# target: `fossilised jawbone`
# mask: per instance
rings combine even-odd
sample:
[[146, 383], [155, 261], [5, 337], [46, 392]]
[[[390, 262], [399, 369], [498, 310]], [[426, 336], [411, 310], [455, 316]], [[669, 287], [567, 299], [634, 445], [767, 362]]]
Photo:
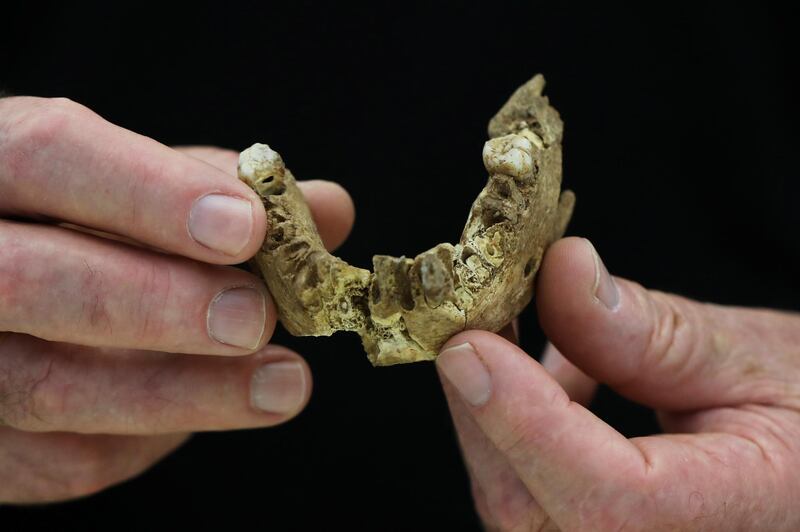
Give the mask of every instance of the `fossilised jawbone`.
[[350, 265], [326, 252], [302, 195], [279, 155], [264, 144], [255, 144], [240, 154], [239, 177], [259, 194], [266, 209], [269, 231], [255, 260], [278, 307], [281, 322], [291, 334], [299, 336], [327, 336], [338, 330], [359, 332], [370, 361], [377, 366], [434, 359], [443, 343], [457, 332], [469, 328], [497, 331], [519, 314], [532, 298], [534, 278], [546, 247], [563, 234], [572, 212], [575, 195], [570, 191], [561, 192], [561, 143], [563, 123], [542, 92], [545, 80], [539, 74], [517, 90], [489, 123], [489, 139], [483, 148], [483, 162], [490, 175], [487, 184], [474, 203], [458, 245], [440, 244], [412, 259], [378, 255], [373, 257], [374, 273]]

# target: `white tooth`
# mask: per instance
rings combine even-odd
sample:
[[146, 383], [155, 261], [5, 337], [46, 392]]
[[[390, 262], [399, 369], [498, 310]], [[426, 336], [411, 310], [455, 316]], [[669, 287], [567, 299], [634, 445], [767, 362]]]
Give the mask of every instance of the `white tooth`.
[[281, 156], [265, 144], [256, 143], [249, 148], [241, 152], [239, 160], [239, 173], [240, 177], [250, 182], [255, 182], [257, 179], [273, 175], [281, 178], [284, 174], [285, 168]]
[[516, 135], [511, 141], [511, 146], [521, 149], [526, 152], [531, 153], [533, 149], [533, 145], [529, 139], [521, 135]]
[[519, 135], [509, 135], [504, 137], [493, 139], [485, 143], [483, 151], [483, 158], [486, 169], [492, 174], [499, 173], [509, 175], [518, 178], [528, 177], [532, 172], [533, 168], [532, 152], [533, 146], [529, 140]]

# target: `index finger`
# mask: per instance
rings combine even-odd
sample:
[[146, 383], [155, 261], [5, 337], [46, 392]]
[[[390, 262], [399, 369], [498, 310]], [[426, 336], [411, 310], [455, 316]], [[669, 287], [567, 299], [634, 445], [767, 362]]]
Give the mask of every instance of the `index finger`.
[[252, 256], [262, 243], [266, 229], [266, 218], [260, 199], [249, 187], [216, 167], [171, 149], [151, 139], [112, 124], [83, 106], [65, 99], [14, 97], [0, 101], [0, 214], [24, 216], [41, 215], [128, 237], [157, 248], [210, 263], [229, 264], [241, 262]]

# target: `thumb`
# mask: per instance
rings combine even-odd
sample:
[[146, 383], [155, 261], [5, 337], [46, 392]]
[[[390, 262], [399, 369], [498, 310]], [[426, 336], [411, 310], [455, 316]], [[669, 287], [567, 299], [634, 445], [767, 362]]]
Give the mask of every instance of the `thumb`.
[[[501, 516], [517, 506], [513, 491], [502, 493], [502, 488], [516, 485], [502, 468], [503, 458], [544, 512], [562, 530], [621, 530], [624, 522], [646, 503], [644, 485], [649, 465], [642, 451], [582, 406], [571, 401], [565, 392], [545, 369], [515, 345], [496, 335], [483, 331], [470, 330], [460, 333], [448, 341], [436, 361], [450, 405], [461, 405], [461, 413], [470, 416], [492, 446], [483, 453], [484, 462], [489, 457], [497, 457], [479, 465], [478, 475], [493, 482], [493, 499]], [[486, 472], [488, 466], [497, 470], [493, 476]]]
[[800, 396], [800, 387], [787, 371], [797, 363], [790, 356], [800, 341], [800, 319], [796, 315], [766, 310], [738, 308], [699, 303], [681, 297], [645, 289], [636, 283], [610, 276], [590, 241], [579, 238], [566, 238], [555, 243], [547, 252], [537, 279], [537, 309], [544, 332], [563, 355], [590, 376], [609, 385], [627, 397], [659, 409], [690, 409], [753, 402], [786, 404], [787, 398]]

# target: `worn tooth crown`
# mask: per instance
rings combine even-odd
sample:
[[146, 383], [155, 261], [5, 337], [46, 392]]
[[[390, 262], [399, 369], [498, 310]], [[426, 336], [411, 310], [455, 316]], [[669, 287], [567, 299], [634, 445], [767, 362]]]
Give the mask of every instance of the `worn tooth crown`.
[[285, 165], [280, 155], [265, 144], [256, 143], [240, 154], [238, 172], [240, 179], [246, 183], [263, 197], [273, 194], [281, 188], [285, 174]]
[[352, 266], [326, 252], [307, 206], [291, 172], [285, 168], [281, 156], [264, 144], [255, 144], [240, 154], [239, 177], [262, 197], [270, 228], [260, 251], [254, 259], [275, 300], [283, 326], [294, 335], [324, 336], [343, 329], [358, 332], [372, 364], [385, 365], [434, 359], [445, 340], [467, 327], [497, 331], [510, 321], [531, 301], [535, 274], [548, 245], [563, 234], [573, 209], [574, 195], [569, 191], [561, 192], [561, 137], [564, 125], [543, 94], [544, 80], [539, 74], [516, 91], [488, 125], [491, 138], [483, 147], [483, 160], [490, 179], [472, 206], [459, 244], [440, 244], [412, 259], [379, 255], [373, 258], [373, 272]]
[[522, 135], [512, 134], [499, 138], [491, 139], [485, 143], [483, 151], [483, 159], [485, 167], [490, 174], [506, 174], [520, 180], [532, 179], [534, 167], [533, 162], [533, 143]]

